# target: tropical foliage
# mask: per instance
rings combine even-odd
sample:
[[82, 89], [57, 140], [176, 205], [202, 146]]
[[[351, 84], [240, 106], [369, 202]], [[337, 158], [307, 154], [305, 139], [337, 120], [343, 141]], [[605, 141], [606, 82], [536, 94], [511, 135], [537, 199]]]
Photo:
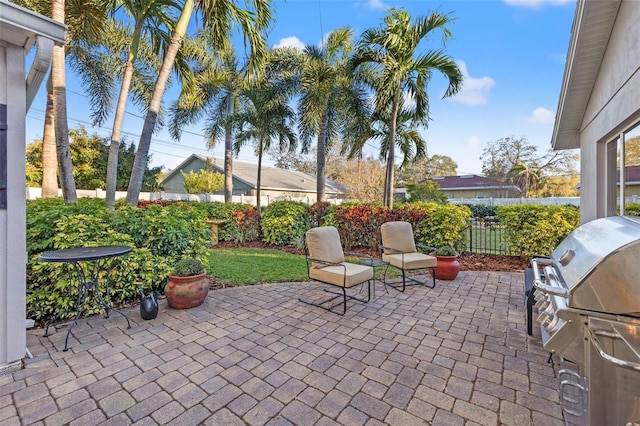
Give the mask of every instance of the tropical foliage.
[[[452, 35], [448, 27], [451, 20], [448, 15], [436, 12], [424, 17], [419, 17], [413, 22], [406, 10], [391, 8], [385, 18], [382, 26], [366, 30], [362, 35], [353, 62], [355, 68], [363, 66], [371, 67], [377, 75], [371, 84], [375, 92], [375, 115], [387, 125], [387, 137], [382, 139], [384, 145], [381, 151], [387, 160], [384, 197], [384, 204], [388, 207], [392, 207], [393, 201], [396, 144], [405, 156], [404, 162], [414, 154], [411, 150], [418, 139], [397, 137], [399, 125], [411, 120], [410, 130], [419, 125], [426, 126], [429, 119], [429, 103], [427, 87], [434, 70], [441, 73], [448, 79], [448, 86], [444, 96], [448, 97], [454, 95], [460, 89], [463, 77], [453, 58], [445, 54], [442, 48], [430, 49], [423, 53], [419, 49], [420, 44], [427, 41], [434, 31], [441, 30], [444, 44]], [[415, 155], [419, 158], [424, 155], [424, 148], [415, 144]], [[410, 102], [404, 101], [407, 96]]]
[[[109, 149], [108, 140], [96, 135], [89, 135], [84, 127], [70, 130], [70, 153], [74, 166], [74, 179], [78, 189], [89, 189], [104, 188], [107, 171], [107, 161]], [[42, 154], [43, 140], [37, 140], [27, 146], [26, 153], [26, 167], [27, 185], [35, 187], [42, 185]], [[133, 162], [135, 157], [135, 145], [125, 142], [119, 145], [119, 151], [118, 170], [115, 190], [122, 191], [126, 190]], [[158, 183], [162, 168], [160, 167], [149, 168], [147, 163], [143, 183], [143, 190], [153, 192], [159, 189]]]

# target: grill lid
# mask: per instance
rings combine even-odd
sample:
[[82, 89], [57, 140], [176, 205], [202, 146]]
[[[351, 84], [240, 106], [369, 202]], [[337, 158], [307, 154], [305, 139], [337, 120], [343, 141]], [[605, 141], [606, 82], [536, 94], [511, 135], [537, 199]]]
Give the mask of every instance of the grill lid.
[[640, 222], [635, 218], [620, 216], [614, 216], [594, 220], [577, 227], [553, 252], [551, 257], [563, 283], [569, 291], [569, 307], [619, 314], [638, 314], [640, 310]]

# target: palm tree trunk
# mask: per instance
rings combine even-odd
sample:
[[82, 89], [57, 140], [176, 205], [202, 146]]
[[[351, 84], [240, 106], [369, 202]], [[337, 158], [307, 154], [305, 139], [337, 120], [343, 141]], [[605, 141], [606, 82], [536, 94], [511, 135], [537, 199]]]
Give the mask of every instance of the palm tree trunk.
[[[232, 203], [233, 185], [233, 149], [232, 132], [233, 128], [231, 124], [227, 122], [225, 125], [225, 147], [224, 170], [225, 175], [224, 190], [224, 197], [225, 203]], [[227, 121], [233, 113], [234, 107], [234, 100], [235, 96], [232, 91], [227, 101]]]
[[170, 44], [165, 54], [154, 89], [148, 111], [146, 116], [134, 161], [133, 168], [128, 188], [126, 202], [136, 207], [142, 186], [144, 174], [147, 166], [149, 149], [163, 97], [177, 53], [181, 45], [194, 9], [194, 0], [186, 0], [181, 14], [171, 39]]
[[47, 100], [45, 112], [45, 118], [43, 130], [42, 165], [42, 191], [41, 196], [44, 198], [58, 197], [57, 161], [57, 157], [54, 119], [55, 121], [54, 102], [52, 88], [51, 73], [47, 82]]
[[325, 186], [326, 166], [326, 155], [327, 145], [326, 145], [328, 121], [328, 111], [326, 108], [323, 114], [320, 130], [319, 128], [317, 147], [317, 202], [325, 202], [326, 200]]
[[[77, 199], [75, 183], [73, 175], [72, 164], [70, 153], [69, 136], [67, 118], [66, 93], [65, 54], [65, 47], [56, 45], [53, 49], [51, 70], [53, 90], [55, 117], [55, 132], [58, 164], [60, 169], [60, 177], [64, 201], [70, 203], [75, 203]], [[56, 21], [64, 23], [65, 13], [65, 0], [52, 0], [52, 18]]]
[[263, 142], [264, 141], [260, 140], [258, 150], [258, 161], [257, 184], [257, 188], [256, 192], [257, 196], [256, 202], [256, 206], [259, 216], [261, 212], [261, 169], [263, 149]]
[[127, 62], [126, 63], [116, 108], [109, 151], [106, 180], [106, 204], [107, 208], [113, 210], [115, 203], [115, 196], [117, 180], [118, 160], [120, 145], [122, 128], [128, 95], [134, 70], [134, 63], [137, 53], [140, 35], [140, 29], [136, 28], [134, 32]]
[[389, 146], [387, 160], [387, 164], [384, 202], [385, 206], [391, 209], [393, 207], [394, 195], [394, 191], [395, 147], [395, 139], [397, 124], [397, 118], [399, 107], [398, 95], [396, 97], [392, 105], [392, 111], [389, 126]]

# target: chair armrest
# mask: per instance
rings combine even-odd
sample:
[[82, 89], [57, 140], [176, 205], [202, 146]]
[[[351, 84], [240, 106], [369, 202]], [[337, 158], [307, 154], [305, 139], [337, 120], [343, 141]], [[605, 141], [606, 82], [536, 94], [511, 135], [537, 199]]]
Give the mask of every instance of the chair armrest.
[[319, 263], [328, 266], [341, 266], [342, 264], [319, 259], [311, 258], [312, 257], [308, 257], [306, 258], [308, 265], [311, 261], [311, 263]]
[[405, 253], [402, 251], [391, 247], [380, 245], [379, 244], [379, 249], [384, 252], [387, 251], [393, 253], [400, 254]]

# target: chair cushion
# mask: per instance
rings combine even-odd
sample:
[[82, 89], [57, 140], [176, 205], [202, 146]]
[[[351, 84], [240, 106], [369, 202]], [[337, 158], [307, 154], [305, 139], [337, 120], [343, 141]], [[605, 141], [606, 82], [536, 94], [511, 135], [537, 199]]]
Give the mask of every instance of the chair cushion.
[[373, 278], [373, 268], [368, 266], [346, 262], [344, 262], [339, 266], [326, 266], [322, 268], [312, 268], [309, 272], [309, 278], [326, 283], [342, 287], [343, 286], [348, 288], [362, 283]]
[[[345, 261], [344, 254], [340, 239], [339, 234], [336, 228], [332, 226], [326, 226], [322, 227], [316, 227], [311, 229], [306, 232], [306, 240], [310, 258], [335, 263], [340, 263]], [[322, 268], [327, 265], [316, 262], [312, 264], [312, 269]]]
[[416, 249], [412, 227], [410, 223], [402, 221], [390, 221], [392, 222], [387, 222], [381, 225], [381, 229], [382, 245], [406, 253], [416, 252]]
[[412, 269], [419, 269], [436, 267], [437, 263], [436, 257], [416, 252], [415, 253], [393, 254], [383, 254], [381, 259], [398, 268], [407, 270]]

